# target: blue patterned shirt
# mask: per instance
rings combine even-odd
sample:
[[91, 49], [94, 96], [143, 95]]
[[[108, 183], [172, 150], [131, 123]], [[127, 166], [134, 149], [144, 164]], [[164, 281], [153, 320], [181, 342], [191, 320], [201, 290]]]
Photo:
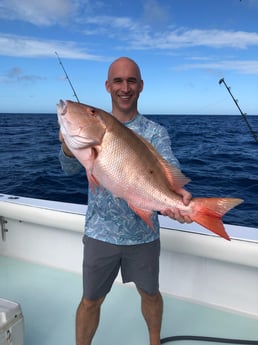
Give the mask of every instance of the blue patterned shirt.
[[[154, 230], [150, 229], [148, 225], [137, 215], [132, 211], [124, 200], [113, 196], [109, 191], [103, 188], [97, 188], [94, 193], [89, 187], [88, 194], [88, 206], [86, 215], [85, 230], [85, 234], [89, 237], [114, 244], [123, 245], [132, 245], [151, 242], [159, 238], [159, 225], [157, 212], [153, 212], [152, 221], [154, 226]], [[123, 124], [130, 128], [143, 137], [148, 140], [165, 159], [172, 164], [179, 167], [179, 163], [172, 152], [170, 139], [167, 130], [162, 126], [154, 122], [139, 114], [134, 119]], [[72, 175], [80, 172], [83, 167], [75, 158], [66, 157], [61, 149], [59, 158], [63, 171], [68, 175]]]

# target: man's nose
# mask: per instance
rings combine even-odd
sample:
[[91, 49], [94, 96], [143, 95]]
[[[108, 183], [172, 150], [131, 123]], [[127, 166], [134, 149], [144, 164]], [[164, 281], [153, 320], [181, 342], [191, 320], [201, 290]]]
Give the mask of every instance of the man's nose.
[[130, 88], [129, 85], [130, 84], [126, 81], [128, 80], [124, 80], [122, 83], [121, 88], [123, 92], [128, 92]]

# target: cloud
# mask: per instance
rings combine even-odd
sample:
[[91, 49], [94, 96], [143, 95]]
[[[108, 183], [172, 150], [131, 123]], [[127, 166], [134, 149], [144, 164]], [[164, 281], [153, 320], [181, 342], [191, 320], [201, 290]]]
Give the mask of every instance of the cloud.
[[[45, 0], [41, 1], [29, 0], [1, 0], [0, 5], [0, 18], [12, 20], [22, 20], [38, 26], [51, 26], [69, 23], [78, 35], [78, 39], [82, 38], [81, 33], [86, 37], [91, 37], [90, 43], [96, 45], [104, 39], [107, 44], [110, 40], [110, 46], [114, 49], [121, 48], [129, 50], [150, 50], [172, 52], [179, 50], [197, 47], [217, 49], [229, 48], [238, 49], [246, 49], [252, 46], [258, 46], [258, 32], [253, 32], [213, 29], [207, 30], [203, 29], [168, 26], [167, 15], [170, 11], [156, 0], [142, 0], [143, 12], [141, 19], [122, 16], [94, 15], [96, 9], [108, 4], [100, 1], [93, 2], [89, 0]], [[51, 57], [56, 50], [63, 57], [103, 61], [110, 59], [89, 53], [85, 46], [85, 42], [81, 43], [63, 40], [62, 41], [45, 39], [37, 40], [36, 38], [0, 33], [0, 55], [22, 57]], [[91, 40], [95, 35], [96, 41]], [[107, 53], [103, 50], [103, 55]], [[159, 21], [162, 25], [158, 25]]]
[[62, 0], [45, 0], [41, 1], [29, 0], [2, 0], [0, 6], [0, 18], [11, 20], [19, 20], [28, 22], [38, 26], [47, 26], [62, 22], [62, 20], [65, 20], [76, 12], [78, 7], [78, 1]]
[[99, 61], [107, 60], [107, 58], [87, 53], [78, 43], [74, 42], [66, 41], [44, 40], [40, 40], [29, 37], [20, 36], [14, 35], [0, 34], [0, 55], [4, 56], [27, 57], [54, 57], [54, 53], [57, 51], [62, 57], [66, 58], [81, 59]]
[[181, 27], [167, 27], [163, 30], [156, 30], [150, 25], [139, 22], [128, 17], [100, 16], [86, 18], [84, 22], [85, 26], [82, 32], [86, 35], [104, 35], [108, 38], [117, 40], [116, 44], [127, 42], [126, 49], [143, 50], [153, 49], [168, 50], [173, 50], [185, 48], [200, 47], [207, 47], [216, 49], [225, 48], [245, 49], [251, 46], [258, 46], [258, 32], [253, 32], [213, 29], [208, 30], [196, 29], [192, 29]]
[[23, 73], [22, 69], [18, 67], [14, 67], [6, 72], [7, 73], [0, 78], [0, 82], [4, 83], [8, 83], [20, 81], [31, 81], [33, 82], [38, 80], [42, 80], [45, 79], [41, 77], [36, 75], [28, 75]]
[[144, 21], [152, 26], [156, 27], [162, 25], [162, 26], [166, 23], [168, 22], [169, 16], [168, 14], [169, 12], [168, 8], [163, 5], [161, 6], [160, 2], [159, 2], [155, 0], [143, 0], [143, 17]]
[[139, 49], [165, 49], [172, 50], [184, 48], [198, 47], [199, 46], [213, 48], [233, 48], [244, 49], [250, 46], [258, 46], [258, 33], [252, 32], [235, 31], [213, 30], [203, 30], [197, 29], [189, 30], [181, 28], [176, 28], [178, 29], [164, 32], [160, 32], [153, 34], [149, 32], [142, 36], [134, 35], [134, 40], [130, 41], [130, 48]]
[[223, 61], [203, 63], [184, 64], [176, 67], [175, 69], [178, 70], [204, 69], [210, 71], [215, 71], [232, 70], [242, 74], [247, 74], [258, 75], [258, 60], [223, 60]]
[[121, 35], [124, 30], [129, 34], [136, 32], [138, 32], [139, 28], [137, 22], [133, 21], [128, 17], [103, 16], [94, 16], [92, 17], [85, 18], [84, 23], [88, 26], [82, 32], [87, 35], [107, 35], [112, 38], [121, 39]]

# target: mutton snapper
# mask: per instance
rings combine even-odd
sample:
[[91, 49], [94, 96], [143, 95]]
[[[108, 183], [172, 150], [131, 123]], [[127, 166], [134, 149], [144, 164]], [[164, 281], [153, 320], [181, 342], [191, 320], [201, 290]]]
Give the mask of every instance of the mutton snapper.
[[187, 215], [194, 221], [224, 238], [230, 240], [226, 232], [221, 218], [228, 211], [242, 202], [243, 200], [235, 198], [193, 198], [187, 207], [184, 204], [181, 196], [174, 192], [190, 181], [179, 169], [171, 165], [160, 156], [153, 146], [144, 139], [118, 121], [115, 117], [100, 109], [80, 103], [60, 100], [57, 109], [59, 125], [65, 142], [69, 149], [85, 168], [90, 188], [103, 187], [110, 191], [114, 196], [126, 200], [130, 208], [152, 228], [151, 216], [154, 211], [163, 211], [178, 208], [182, 214]]

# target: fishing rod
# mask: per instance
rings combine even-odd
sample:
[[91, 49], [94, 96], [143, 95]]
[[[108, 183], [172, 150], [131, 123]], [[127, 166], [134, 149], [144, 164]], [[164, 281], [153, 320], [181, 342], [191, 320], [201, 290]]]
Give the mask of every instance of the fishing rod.
[[249, 129], [249, 130], [253, 137], [256, 142], [257, 143], [258, 143], [258, 139], [256, 135], [256, 133], [252, 128], [248, 120], [246, 115], [248, 114], [242, 112], [242, 111], [238, 103], [238, 100], [234, 98], [233, 94], [231, 92], [230, 88], [226, 83], [223, 77], [219, 80], [219, 84], [223, 83], [227, 89], [232, 98], [240, 112]]
[[73, 86], [66, 71], [60, 58], [57, 52], [55, 52], [55, 53], [60, 64], [65, 74], [66, 78], [68, 81], [72, 89], [74, 94], [72, 95], [77, 99], [78, 103], [80, 103], [79, 99]]

